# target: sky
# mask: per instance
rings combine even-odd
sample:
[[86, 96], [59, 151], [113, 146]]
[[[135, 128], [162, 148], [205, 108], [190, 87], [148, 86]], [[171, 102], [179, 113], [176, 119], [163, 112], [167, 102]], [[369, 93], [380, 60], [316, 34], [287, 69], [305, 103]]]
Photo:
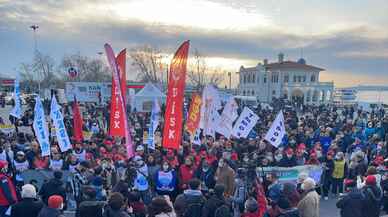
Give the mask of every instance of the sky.
[[251, 67], [266, 58], [272, 61], [276, 61], [278, 53], [283, 52], [286, 60], [296, 60], [303, 56], [309, 64], [326, 69], [321, 75], [321, 81], [334, 81], [336, 86], [348, 86], [360, 84], [388, 84], [388, 1], [383, 0], [255, 0], [81, 0], [0, 0], [0, 75], [15, 75], [21, 62], [31, 62], [34, 46], [33, 33], [29, 26], [35, 24], [40, 26], [36, 33], [38, 50], [53, 57], [58, 63], [64, 55], [78, 53], [95, 58], [99, 58], [97, 53], [103, 50], [103, 43], [109, 42], [117, 52], [123, 48], [131, 48], [146, 44], [155, 46], [170, 56], [184, 40], [191, 40], [191, 50], [197, 49], [206, 56], [208, 65], [234, 72], [238, 71], [240, 66]]

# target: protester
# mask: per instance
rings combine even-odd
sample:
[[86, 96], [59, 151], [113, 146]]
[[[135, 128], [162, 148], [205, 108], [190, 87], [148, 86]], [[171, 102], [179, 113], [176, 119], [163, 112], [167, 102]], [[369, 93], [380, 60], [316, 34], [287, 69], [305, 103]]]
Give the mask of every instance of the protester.
[[155, 197], [152, 201], [149, 207], [148, 208], [148, 217], [176, 217], [176, 215], [173, 208], [172, 209], [172, 204], [169, 197], [167, 196], [163, 196], [165, 197]]
[[217, 209], [223, 206], [227, 206], [230, 211], [230, 209], [224, 196], [225, 188], [225, 186], [221, 184], [217, 184], [214, 188], [214, 192], [212, 196], [205, 202], [203, 207], [202, 210], [202, 217], [215, 217], [215, 213], [217, 212]]
[[223, 158], [221, 158], [218, 163], [218, 167], [216, 171], [215, 176], [216, 184], [223, 184], [225, 187], [225, 192], [228, 197], [229, 197], [232, 195], [233, 195], [235, 187], [235, 182], [234, 177], [235, 179], [235, 173], [233, 169], [228, 165]]
[[315, 181], [311, 178], [307, 178], [302, 184], [302, 188], [304, 192], [304, 196], [298, 204], [298, 208], [300, 217], [319, 217], [319, 196], [315, 190], [316, 186], [316, 185]]
[[11, 217], [27, 217], [25, 216], [32, 217], [37, 217], [39, 214], [44, 205], [42, 201], [38, 200], [37, 200], [36, 196], [37, 196], [35, 187], [31, 184], [27, 184], [22, 186], [22, 190], [21, 194], [22, 200], [11, 207]]
[[3, 217], [5, 216], [5, 214], [9, 207], [17, 202], [17, 196], [16, 189], [11, 179], [7, 174], [8, 170], [8, 163], [5, 161], [0, 160], [0, 165], [0, 212], [0, 216]]
[[365, 200], [365, 196], [362, 194], [361, 190], [357, 188], [357, 186], [356, 181], [351, 180], [347, 180], [345, 183], [346, 194], [342, 197], [339, 200], [336, 204], [336, 206], [340, 209], [341, 217], [361, 217], [365, 216], [363, 215], [365, 204], [364, 205]]
[[200, 181], [197, 179], [193, 179], [189, 181], [188, 185], [189, 189], [185, 190], [183, 194], [179, 194], [174, 203], [174, 207], [177, 215], [179, 217], [198, 217], [202, 216], [202, 209], [204, 205], [206, 200], [202, 193], [200, 189]]
[[362, 192], [365, 198], [364, 202], [363, 211], [364, 216], [373, 217], [379, 217], [380, 213], [380, 205], [382, 197], [382, 193], [378, 186], [376, 184], [376, 177], [372, 175], [370, 175], [366, 177], [365, 181], [365, 185], [362, 190]]
[[62, 213], [63, 206], [64, 206], [62, 197], [58, 195], [53, 195], [48, 198], [48, 206], [44, 206], [41, 210], [38, 216], [39, 217], [65, 217]]
[[80, 217], [102, 217], [103, 212], [103, 208], [105, 204], [105, 203], [101, 201], [97, 201], [96, 196], [97, 195], [96, 190], [92, 187], [85, 187], [83, 190], [83, 201], [80, 203], [79, 208], [79, 212]]
[[117, 192], [111, 194], [108, 200], [108, 205], [104, 210], [103, 217], [129, 217], [129, 216], [125, 211], [125, 199], [122, 194], [121, 194]]
[[62, 180], [63, 173], [60, 171], [56, 171], [53, 173], [54, 177], [54, 178], [49, 180], [48, 182], [43, 184], [39, 192], [39, 194], [41, 197], [43, 202], [47, 205], [48, 205], [48, 198], [53, 195], [59, 195], [63, 198], [64, 202], [65, 205], [66, 203], [66, 199], [67, 197], [65, 188], [63, 183]]

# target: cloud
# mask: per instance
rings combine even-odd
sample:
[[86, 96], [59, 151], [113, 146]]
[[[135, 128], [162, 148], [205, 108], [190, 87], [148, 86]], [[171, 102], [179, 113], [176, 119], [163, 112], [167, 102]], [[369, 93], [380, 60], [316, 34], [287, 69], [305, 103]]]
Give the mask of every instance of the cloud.
[[[160, 1], [147, 0], [143, 1], [108, 1], [104, 0], [62, 1], [48, 1], [39, 5], [32, 1], [0, 1], [0, 36], [9, 40], [15, 39], [12, 43], [0, 45], [10, 51], [6, 58], [6, 64], [16, 66], [18, 62], [8, 57], [13, 52], [22, 59], [26, 59], [26, 54], [21, 53], [22, 47], [31, 47], [31, 32], [27, 27], [34, 23], [39, 24], [38, 43], [40, 49], [58, 59], [67, 53], [80, 51], [83, 55], [94, 55], [101, 50], [104, 43], [109, 42], [117, 49], [125, 47], [130, 48], [143, 44], [150, 44], [159, 48], [165, 53], [173, 53], [182, 41], [190, 39], [192, 48], [196, 48], [209, 58], [209, 64], [214, 66], [223, 65], [229, 69], [235, 67], [236, 72], [240, 63], [251, 67], [264, 58], [275, 60], [277, 53], [284, 52], [287, 59], [295, 60], [301, 56], [301, 48], [308, 63], [327, 69], [328, 75], [336, 77], [336, 81], [345, 78], [332, 73], [339, 71], [366, 77], [374, 74], [371, 78], [375, 79], [377, 75], [385, 79], [388, 74], [388, 63], [387, 59], [388, 43], [387, 29], [381, 28], [379, 22], [371, 23], [357, 19], [350, 19], [350, 15], [336, 13], [332, 5], [323, 7], [332, 16], [326, 16], [327, 20], [312, 15], [319, 10], [307, 4], [302, 16], [304, 20], [296, 20], [292, 7], [302, 7], [301, 0], [287, 7], [274, 0], [264, 2], [251, 0], [243, 4], [239, 1], [172, 0]], [[189, 7], [185, 12], [174, 13], [178, 8]], [[316, 27], [309, 29], [308, 24]]]

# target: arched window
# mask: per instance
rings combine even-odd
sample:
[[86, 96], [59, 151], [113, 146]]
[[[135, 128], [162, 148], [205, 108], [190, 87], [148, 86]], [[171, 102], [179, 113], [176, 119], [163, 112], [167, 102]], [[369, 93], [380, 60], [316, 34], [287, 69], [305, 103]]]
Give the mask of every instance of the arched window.
[[260, 79], [258, 78], [260, 78], [258, 74], [257, 79], [257, 81], [255, 82], [260, 83]]
[[243, 95], [245, 96], [245, 92], [246, 93], [244, 89], [243, 91]]
[[327, 90], [326, 99], [326, 101], [330, 101], [331, 99], [331, 91], [329, 90]]
[[245, 84], [247, 79], [246, 78], [246, 74], [244, 74], [243, 77], [244, 82], [243, 83]]
[[319, 95], [319, 91], [317, 90], [315, 90], [313, 96], [312, 100], [313, 102], [317, 102], [318, 100]]
[[306, 102], [310, 102], [311, 94], [311, 90], [308, 90], [306, 96]]
[[315, 82], [316, 78], [315, 80], [315, 75], [312, 75], [311, 78], [311, 82]]
[[256, 79], [256, 77], [254, 73], [252, 76], [252, 83], [255, 83]]

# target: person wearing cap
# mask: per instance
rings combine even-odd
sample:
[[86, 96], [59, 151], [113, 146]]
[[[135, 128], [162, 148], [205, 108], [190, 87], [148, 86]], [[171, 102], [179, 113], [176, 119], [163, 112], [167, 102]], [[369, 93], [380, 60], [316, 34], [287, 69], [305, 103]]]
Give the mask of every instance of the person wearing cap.
[[24, 217], [28, 216], [29, 217], [37, 217], [44, 205], [42, 201], [38, 200], [37, 200], [36, 196], [37, 196], [35, 187], [31, 184], [27, 184], [22, 186], [21, 196], [22, 200], [16, 204], [12, 206], [11, 211], [11, 217]]
[[142, 157], [144, 156], [144, 146], [142, 145], [138, 145], [136, 148], [136, 155]]
[[311, 178], [306, 178], [303, 182], [301, 187], [305, 196], [301, 199], [297, 206], [298, 208], [300, 217], [319, 217], [319, 209], [320, 199], [318, 193], [315, 191], [316, 185], [315, 181]]
[[7, 174], [8, 170], [8, 163], [5, 161], [0, 161], [0, 217], [3, 217], [9, 207], [17, 202], [17, 196], [16, 189], [11, 179]]
[[54, 171], [53, 175], [55, 176], [47, 182], [43, 184], [41, 188], [40, 187], [39, 195], [40, 195], [43, 202], [47, 205], [48, 205], [48, 198], [53, 195], [61, 195], [66, 205], [66, 192], [63, 181], [62, 180], [63, 173], [60, 171]]
[[61, 196], [57, 195], [53, 195], [49, 197], [48, 202], [48, 206], [44, 206], [41, 210], [38, 216], [39, 217], [66, 217], [62, 214], [62, 210], [64, 205], [63, 199]]
[[380, 206], [383, 195], [381, 191], [377, 185], [376, 177], [373, 175], [368, 175], [365, 180], [365, 185], [362, 190], [362, 192], [365, 198], [364, 201], [364, 209], [363, 207], [364, 216], [373, 217], [379, 217], [380, 211]]
[[349, 179], [345, 181], [345, 189], [347, 193], [342, 197], [338, 201], [335, 206], [340, 209], [340, 211], [341, 217], [363, 217], [364, 195], [360, 192], [362, 191], [357, 188], [357, 182], [354, 180]]
[[295, 158], [293, 149], [291, 148], [287, 148], [283, 157], [280, 161], [279, 164], [280, 167], [292, 167], [297, 166], [296, 158]]

